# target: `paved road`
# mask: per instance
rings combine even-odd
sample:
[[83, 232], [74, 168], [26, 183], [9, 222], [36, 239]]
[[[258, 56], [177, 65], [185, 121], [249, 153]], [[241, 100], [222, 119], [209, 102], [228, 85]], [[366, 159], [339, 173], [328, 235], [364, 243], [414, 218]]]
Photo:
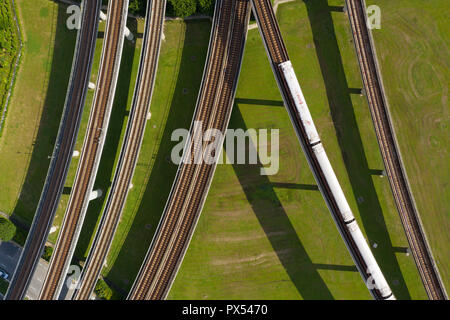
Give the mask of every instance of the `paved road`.
[[[17, 263], [19, 259], [22, 248], [16, 244], [12, 242], [0, 242], [0, 267], [4, 270], [9, 273], [10, 277], [11, 277], [15, 269]], [[48, 263], [41, 258], [37, 267], [34, 275], [32, 279], [26, 295], [30, 300], [35, 300], [37, 299], [45, 277], [48, 267]]]

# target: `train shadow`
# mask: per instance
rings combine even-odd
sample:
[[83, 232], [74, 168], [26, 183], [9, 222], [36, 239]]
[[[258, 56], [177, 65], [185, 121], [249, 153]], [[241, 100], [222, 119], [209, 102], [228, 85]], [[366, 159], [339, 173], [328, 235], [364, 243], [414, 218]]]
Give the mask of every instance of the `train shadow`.
[[[113, 264], [106, 277], [109, 280], [124, 291], [129, 291], [146, 254], [165, 206], [178, 166], [171, 162], [170, 158], [172, 147], [178, 143], [171, 141], [172, 132], [179, 128], [189, 128], [195, 107], [202, 76], [203, 68], [207, 52], [200, 49], [207, 46], [209, 38], [204, 37], [198, 33], [202, 31], [197, 24], [204, 24], [207, 22], [185, 21], [185, 36], [180, 38], [180, 43], [183, 47], [178, 53], [179, 67], [174, 70], [172, 89], [165, 102], [168, 107], [161, 108], [167, 115], [167, 120], [159, 135], [162, 139], [158, 141], [152, 141], [152, 158], [153, 166], [149, 165], [149, 177], [146, 185], [140, 186], [140, 194], [135, 206], [132, 210], [134, 214], [133, 221], [127, 232], [123, 242], [116, 252], [110, 252], [111, 260]], [[146, 131], [153, 125], [151, 119], [147, 126]], [[164, 54], [164, 43], [163, 41], [161, 54]], [[158, 78], [157, 76], [155, 90], [158, 88]]]
[[[101, 215], [103, 205], [106, 199], [106, 191], [110, 188], [117, 151], [121, 148], [120, 141], [121, 132], [126, 125], [126, 121], [128, 117], [127, 106], [131, 103], [134, 87], [130, 88], [134, 82], [132, 78], [132, 73], [135, 62], [134, 58], [136, 51], [136, 42], [131, 42], [125, 39], [123, 49], [122, 56], [115, 94], [105, 142], [93, 190], [101, 189], [104, 193], [101, 197], [90, 202], [88, 208], [75, 253], [78, 258], [85, 258], [91, 238], [94, 234], [99, 217]], [[137, 28], [137, 22], [133, 19], [128, 19], [127, 24], [131, 31], [135, 32]]]
[[402, 274], [387, 228], [383, 213], [372, 178], [373, 171], [369, 167], [355, 115], [350, 94], [359, 92], [349, 88], [336, 35], [331, 12], [336, 11], [334, 7], [328, 7], [328, 0], [304, 0], [313, 35], [313, 39], [325, 86], [331, 113], [338, 141], [347, 172], [354, 194], [358, 196], [358, 208], [368, 239], [377, 243], [378, 247], [373, 252], [383, 272], [389, 283], [397, 283], [392, 289], [398, 299], [411, 299], [410, 295]]
[[54, 32], [54, 51], [48, 53], [50, 71], [48, 81], [45, 81], [42, 89], [46, 93], [39, 125], [35, 139], [33, 143], [33, 150], [30, 154], [29, 166], [24, 177], [20, 193], [15, 205], [11, 218], [14, 221], [27, 226], [31, 225], [41, 194], [43, 188], [47, 173], [62, 114], [72, 63], [76, 39], [77, 30], [67, 30], [65, 22], [67, 15], [65, 5], [58, 5], [53, 12], [53, 18], [56, 14], [56, 24]]
[[[260, 174], [262, 166], [258, 158], [258, 163], [255, 165], [243, 165], [233, 164], [233, 168], [248, 201], [260, 224], [284, 268], [303, 299], [334, 299], [331, 293], [318, 271], [317, 266], [312, 262], [295, 230], [274, 189], [275, 185], [271, 183], [268, 177]], [[236, 104], [231, 117], [229, 128], [234, 129], [240, 128], [246, 131], [247, 127], [238, 106]], [[269, 235], [281, 230], [287, 234], [280, 239]], [[264, 195], [263, 199], [254, 195], [260, 193], [262, 188], [264, 189]], [[306, 190], [316, 189], [314, 187], [307, 185]], [[283, 254], [289, 249], [289, 255]], [[304, 185], [294, 187], [303, 188]]]

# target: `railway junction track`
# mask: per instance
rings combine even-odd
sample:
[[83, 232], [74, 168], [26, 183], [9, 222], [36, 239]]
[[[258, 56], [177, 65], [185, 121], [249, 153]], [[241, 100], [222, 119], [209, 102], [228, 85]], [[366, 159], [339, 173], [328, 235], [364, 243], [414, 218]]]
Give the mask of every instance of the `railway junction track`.
[[374, 45], [367, 24], [364, 0], [346, 0], [347, 10], [365, 91], [374, 125], [379, 146], [393, 195], [403, 226], [413, 256], [428, 297], [433, 300], [437, 299], [442, 300], [448, 297], [441, 279], [425, 234], [414, 199], [412, 195], [402, 161], [388, 107], [377, 62], [375, 58], [376, 54]]
[[89, 197], [93, 187], [104, 143], [109, 122], [119, 70], [124, 39], [124, 31], [126, 23], [128, 4], [128, 0], [109, 1], [107, 23], [100, 62], [99, 75], [85, 138], [74, 182], [63, 222], [44, 282], [39, 298], [43, 300], [57, 299], [66, 276], [89, 202]]
[[43, 250], [64, 186], [78, 133], [88, 85], [91, 72], [97, 34], [101, 1], [97, 0], [82, 1], [82, 22], [77, 37], [71, 75], [61, 120], [49, 168], [40, 200], [37, 207], [30, 231], [20, 257], [5, 298], [12, 300], [19, 300], [24, 298], [27, 289]]
[[[199, 217], [210, 186], [223, 140], [218, 141], [219, 152], [208, 152], [203, 138], [208, 129], [217, 129], [224, 133], [228, 125], [231, 113], [235, 91], [240, 70], [250, 13], [250, 0], [217, 0], [216, 3], [208, 54], [196, 108], [190, 130], [191, 139], [186, 145], [183, 156], [183, 160], [179, 166], [165, 209], [149, 249], [128, 297], [132, 300], [164, 299], [168, 293], [185, 254]], [[206, 134], [206, 141], [212, 138]], [[202, 128], [198, 126], [200, 121]]]
[[145, 130], [157, 68], [162, 35], [166, 0], [149, 0], [147, 6], [146, 21], [139, 68], [133, 101], [122, 147], [108, 199], [96, 234], [80, 279], [80, 287], [75, 292], [74, 299], [81, 300], [89, 299], [91, 294], [94, 289], [112, 242], [126, 199], [136, 165]]
[[293, 125], [316, 181], [341, 235], [364, 281], [373, 297], [378, 300], [395, 299], [353, 215], [326, 155], [310, 114], [289, 59], [270, 0], [252, 0], [252, 6], [275, 77]]

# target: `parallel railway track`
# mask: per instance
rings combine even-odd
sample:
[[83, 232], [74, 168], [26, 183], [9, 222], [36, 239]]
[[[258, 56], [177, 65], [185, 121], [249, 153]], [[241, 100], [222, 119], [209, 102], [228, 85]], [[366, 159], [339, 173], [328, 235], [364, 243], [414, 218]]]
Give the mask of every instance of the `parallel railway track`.
[[366, 23], [365, 3], [361, 0], [346, 0], [347, 8], [355, 46], [370, 110], [383, 160], [398, 211], [417, 267], [429, 299], [448, 299], [444, 286], [441, 280], [425, 235], [407, 180], [396, 141], [378, 70], [376, 63], [374, 49]]
[[63, 223], [54, 252], [51, 259], [49, 269], [39, 298], [43, 300], [57, 299], [65, 278], [78, 237], [87, 207], [95, 178], [109, 121], [119, 69], [124, 38], [123, 34], [127, 16], [128, 0], [109, 1], [107, 25], [102, 53], [99, 75], [91, 112], [80, 160]]
[[81, 300], [89, 299], [97, 281], [112, 242], [128, 192], [138, 157], [145, 129], [156, 73], [164, 19], [165, 7], [166, 0], [148, 0], [147, 7], [146, 24], [141, 55], [140, 64], [132, 107], [117, 167], [106, 206], [102, 214], [102, 218], [80, 279], [80, 287], [75, 293], [74, 299]]
[[[184, 161], [180, 165], [164, 212], [154, 238], [128, 298], [133, 300], [156, 299], [164, 299], [169, 290], [191, 238], [197, 222], [211, 182], [216, 165], [204, 161], [206, 143], [201, 138], [207, 129], [214, 128], [219, 130], [223, 133], [228, 125], [245, 42], [250, 10], [250, 4], [248, 0], [217, 0], [207, 61], [196, 109], [190, 131], [192, 140], [185, 150]], [[196, 124], [199, 120], [204, 125], [201, 131]], [[219, 155], [208, 154], [206, 158], [213, 158]], [[196, 155], [201, 157], [201, 161], [196, 161]], [[224, 141], [219, 142], [220, 147]]]
[[79, 128], [91, 71], [96, 39], [101, 0], [89, 0], [82, 3], [82, 25], [78, 33], [70, 80], [62, 117], [49, 169], [42, 193], [29, 234], [7, 293], [6, 299], [18, 300], [24, 297], [30, 281], [43, 250], [58, 204], [65, 182]]
[[[286, 49], [271, 5], [270, 0], [252, 0], [253, 9], [269, 58], [288, 112], [298, 137], [303, 150], [322, 194], [343, 239], [366, 285], [371, 277], [371, 271], [366, 263], [361, 250], [349, 231], [339, 209], [338, 201], [334, 196], [326, 177], [313, 150], [313, 146], [309, 143], [307, 134], [304, 126], [295, 107], [294, 100], [289, 90], [286, 82], [278, 67], [279, 64], [289, 60], [288, 54]], [[389, 296], [383, 296], [378, 288], [369, 287], [372, 296], [376, 299], [383, 299], [392, 298], [392, 294]]]

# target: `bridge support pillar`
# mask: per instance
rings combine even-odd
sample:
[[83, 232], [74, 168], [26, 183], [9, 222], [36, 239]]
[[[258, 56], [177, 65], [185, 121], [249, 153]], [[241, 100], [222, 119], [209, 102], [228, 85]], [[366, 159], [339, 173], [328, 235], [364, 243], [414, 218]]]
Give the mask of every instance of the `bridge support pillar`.
[[132, 41], [134, 40], [134, 36], [132, 32], [127, 28], [129, 27], [125, 27], [125, 32], [124, 34], [127, 40]]
[[92, 191], [89, 197], [89, 201], [91, 201], [97, 199], [101, 197], [103, 193], [101, 189], [97, 189], [97, 190]]
[[102, 11], [100, 11], [100, 15], [99, 16], [101, 21], [106, 21], [107, 19], [107, 15]]

